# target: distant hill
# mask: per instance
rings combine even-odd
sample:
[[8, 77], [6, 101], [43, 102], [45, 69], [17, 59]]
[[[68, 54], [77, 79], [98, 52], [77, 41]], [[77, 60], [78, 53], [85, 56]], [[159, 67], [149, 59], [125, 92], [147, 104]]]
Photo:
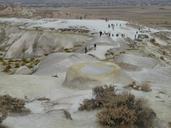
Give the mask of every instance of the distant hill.
[[101, 6], [118, 5], [171, 5], [171, 0], [0, 0], [0, 3], [11, 4], [18, 4], [30, 6]]

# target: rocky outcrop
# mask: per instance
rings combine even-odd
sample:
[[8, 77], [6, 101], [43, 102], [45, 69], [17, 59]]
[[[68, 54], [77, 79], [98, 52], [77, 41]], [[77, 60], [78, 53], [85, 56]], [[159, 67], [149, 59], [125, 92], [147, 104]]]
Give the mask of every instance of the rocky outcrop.
[[18, 68], [15, 73], [15, 74], [24, 75], [29, 75], [33, 72], [26, 66], [21, 66], [23, 67]]
[[73, 88], [78, 88], [83, 89], [92, 88], [98, 86], [102, 86], [108, 84], [112, 84], [118, 79], [121, 69], [116, 65], [112, 63], [102, 62], [97, 62], [91, 63], [91, 62], [89, 63], [82, 63], [74, 65], [69, 68], [67, 72], [66, 78], [63, 84], [66, 86]]
[[6, 43], [10, 45], [8, 50], [5, 56], [7, 58], [22, 58], [38, 56], [43, 56], [43, 55], [55, 52], [64, 51], [64, 49], [69, 49], [72, 51], [76, 45], [77, 46], [78, 46], [89, 40], [90, 37], [84, 35], [70, 34], [64, 34], [48, 32], [29, 31], [18, 34], [13, 34], [13, 33], [10, 35], [11, 37], [9, 41]]
[[33, 74], [40, 75], [48, 75], [53, 76], [58, 74], [59, 73], [63, 73], [67, 71], [69, 67], [73, 65], [78, 63], [93, 62], [97, 61], [96, 59], [91, 56], [85, 54], [73, 53], [55, 53], [51, 54], [45, 58], [45, 59], [40, 62], [39, 67], [35, 73]]

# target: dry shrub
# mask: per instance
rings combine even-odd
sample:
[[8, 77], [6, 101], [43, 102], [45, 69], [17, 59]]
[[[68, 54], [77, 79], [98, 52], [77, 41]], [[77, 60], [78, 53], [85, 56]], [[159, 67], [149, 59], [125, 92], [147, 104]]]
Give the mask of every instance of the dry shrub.
[[117, 107], [126, 105], [129, 107], [127, 108], [132, 108], [134, 103], [135, 97], [133, 95], [129, 94], [125, 93], [127, 94], [116, 94], [116, 92], [115, 88], [110, 86], [111, 87], [97, 87], [93, 89], [93, 93], [95, 96], [95, 98], [93, 99], [85, 99], [83, 102], [83, 104], [81, 104], [79, 110], [88, 110], [88, 111], [101, 108], [106, 107]]
[[136, 108], [136, 113], [137, 119], [135, 123], [139, 128], [152, 128], [153, 126], [153, 121], [156, 117], [156, 113], [151, 109], [147, 107], [139, 107], [139, 109]]
[[93, 93], [95, 97], [94, 99], [87, 99], [83, 101], [83, 104], [81, 104], [79, 110], [88, 110], [88, 111], [97, 109], [101, 109], [101, 110], [97, 115], [98, 121], [102, 126], [107, 127], [126, 128], [138, 127], [139, 128], [151, 128], [153, 123], [154, 118], [155, 120], [156, 115], [153, 110], [145, 106], [145, 102], [141, 99], [139, 100], [135, 99], [135, 96], [128, 93], [118, 94], [117, 95], [116, 91], [114, 87], [97, 87], [93, 89]]
[[19, 68], [20, 66], [20, 64], [19, 63], [15, 63], [15, 68]]
[[22, 61], [23, 62], [26, 64], [26, 63], [30, 63], [28, 62], [30, 61], [25, 58], [23, 58]]
[[150, 40], [151, 43], [155, 43], [157, 41], [153, 38], [151, 39]]
[[6, 61], [2, 60], [2, 65], [5, 66], [8, 64]]
[[6, 65], [3, 71], [4, 72], [10, 72], [10, 69], [13, 68], [9, 65]]
[[7, 112], [5, 110], [1, 112], [0, 113], [0, 125], [3, 121], [4, 120], [5, 120], [7, 116]]
[[148, 84], [150, 83], [146, 82], [145, 82], [140, 85], [136, 85], [138, 84], [134, 81], [127, 86], [125, 87], [131, 87], [133, 89], [140, 91], [147, 92], [151, 92], [152, 91], [151, 87], [152, 86]]
[[115, 95], [115, 91], [113, 87], [97, 87], [93, 89], [93, 94], [95, 95], [95, 99], [85, 99], [83, 102], [83, 104], [81, 104], [79, 110], [83, 110], [81, 111], [86, 110], [88, 111], [104, 107], [104, 104], [105, 106], [107, 102], [111, 100], [107, 98], [111, 98], [111, 95]]
[[3, 121], [4, 120], [7, 118], [8, 113], [24, 113], [22, 112], [26, 113], [28, 113], [31, 111], [27, 109], [26, 109], [24, 105], [25, 105], [25, 101], [20, 99], [14, 98], [12, 98], [12, 97], [8, 95], [3, 95], [5, 96], [0, 96], [0, 128], [5, 128], [7, 127], [1, 124]]
[[171, 128], [171, 122], [168, 123], [169, 128]]
[[150, 42], [155, 46], [160, 46], [160, 44], [156, 42], [157, 41], [153, 38], [149, 40], [151, 41]]
[[145, 92], [151, 92], [152, 91], [151, 87], [148, 83], [144, 83], [141, 87], [141, 90]]
[[102, 109], [102, 111], [97, 114], [98, 119], [100, 124], [105, 125], [103, 126], [115, 127], [119, 127], [117, 126], [124, 127], [124, 126], [131, 127], [133, 125], [137, 118], [136, 119], [136, 114], [134, 110], [128, 109], [127, 107], [123, 106], [122, 107], [110, 108], [111, 107]]
[[162, 56], [160, 56], [161, 61], [162, 60], [164, 60], [166, 59]]
[[0, 124], [0, 128], [8, 128], [5, 126]]
[[30, 64], [26, 66], [30, 69], [34, 68], [33, 67], [33, 66], [34, 65]]
[[84, 103], [80, 105], [79, 110], [83, 111], [84, 110], [90, 111], [91, 110], [102, 108], [103, 105], [102, 105], [101, 101], [100, 101], [93, 99], [89, 99], [91, 100], [87, 99], [82, 102]]
[[25, 108], [25, 101], [20, 99], [14, 98], [12, 98], [12, 97], [8, 95], [3, 95], [5, 96], [0, 96], [0, 112], [7, 111], [5, 112], [12, 113], [17, 113], [28, 112], [28, 109]]

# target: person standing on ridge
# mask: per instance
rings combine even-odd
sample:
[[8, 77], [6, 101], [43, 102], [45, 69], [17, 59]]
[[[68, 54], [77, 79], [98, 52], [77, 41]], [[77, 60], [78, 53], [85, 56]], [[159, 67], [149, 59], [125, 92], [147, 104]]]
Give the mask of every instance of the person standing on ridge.
[[110, 28], [110, 24], [108, 24], [108, 28]]
[[95, 43], [94, 45], [94, 49], [96, 49], [97, 45]]
[[102, 35], [102, 31], [99, 32], [101, 38]]
[[85, 53], [89, 52], [88, 51], [86, 46], [85, 49]]

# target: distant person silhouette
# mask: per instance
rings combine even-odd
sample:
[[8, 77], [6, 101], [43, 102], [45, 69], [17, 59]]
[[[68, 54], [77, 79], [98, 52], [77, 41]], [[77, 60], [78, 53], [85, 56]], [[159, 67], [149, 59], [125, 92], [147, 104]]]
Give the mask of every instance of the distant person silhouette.
[[100, 33], [99, 31], [100, 37], [101, 37], [103, 33], [102, 32], [101, 30]]
[[110, 28], [110, 24], [109, 23], [108, 28]]
[[85, 47], [85, 53], [89, 52], [88, 51], [87, 47]]
[[94, 46], [95, 50], [97, 46], [95, 43]]
[[111, 34], [111, 33], [109, 33], [108, 35], [110, 38]]

